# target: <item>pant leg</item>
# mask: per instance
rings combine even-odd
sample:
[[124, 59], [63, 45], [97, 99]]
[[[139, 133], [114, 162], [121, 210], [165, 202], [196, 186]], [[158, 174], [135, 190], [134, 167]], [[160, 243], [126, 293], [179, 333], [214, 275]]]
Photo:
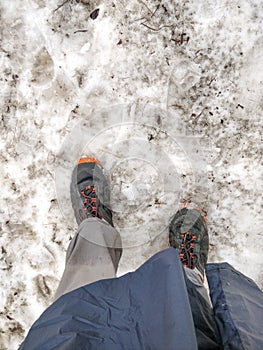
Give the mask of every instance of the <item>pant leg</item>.
[[197, 341], [199, 350], [217, 349], [221, 349], [221, 341], [216, 324], [211, 302], [206, 289], [203, 283], [200, 278], [198, 270], [194, 269], [184, 268], [186, 285], [190, 304], [194, 323]]
[[[206, 266], [206, 273], [208, 281], [211, 299], [213, 304], [216, 321], [225, 349], [234, 349], [263, 350], [263, 292], [255, 282], [243, 274], [227, 263], [211, 263]], [[261, 264], [256, 264], [255, 269], [259, 268]]]
[[31, 328], [20, 350], [42, 350], [47, 349], [52, 350], [72, 350], [78, 349], [95, 350], [137, 350], [141, 349], [170, 350], [197, 350], [195, 332], [184, 277], [184, 273], [178, 254], [174, 248], [168, 248], [152, 257], [138, 269], [119, 278], [114, 278], [106, 280], [102, 280], [75, 290], [62, 296], [44, 312]]
[[65, 269], [55, 295], [55, 300], [57, 299], [62, 295], [82, 286], [99, 280], [115, 277], [122, 251], [121, 246], [121, 239], [119, 233], [111, 226], [108, 223], [97, 218], [90, 218], [83, 221], [79, 227], [67, 250]]
[[199, 295], [203, 297], [211, 307], [212, 309], [212, 303], [209, 296], [207, 288], [205, 287], [203, 282], [203, 278], [200, 277], [200, 273], [196, 268], [194, 269], [185, 268], [185, 272], [188, 279], [194, 284], [197, 291]]

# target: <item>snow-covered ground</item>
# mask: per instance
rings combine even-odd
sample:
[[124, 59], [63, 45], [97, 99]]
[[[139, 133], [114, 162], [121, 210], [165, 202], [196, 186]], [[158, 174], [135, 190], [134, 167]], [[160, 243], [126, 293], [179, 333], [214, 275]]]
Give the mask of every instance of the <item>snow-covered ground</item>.
[[170, 217], [184, 201], [194, 201], [208, 211], [210, 239], [210, 261], [227, 261], [254, 280], [263, 288], [262, 181], [263, 30], [263, 1], [209, 0], [151, 0], [116, 1], [112, 0], [0, 0], [1, 12], [0, 80], [1, 124], [0, 269], [1, 286], [0, 305], [0, 349], [16, 349], [32, 323], [51, 302], [63, 270], [66, 247], [76, 228], [70, 204], [68, 185], [72, 168], [81, 154], [92, 154], [102, 160], [111, 178], [112, 202], [116, 227], [120, 230], [124, 245], [119, 274], [136, 268], [154, 253], [168, 245], [167, 227]]

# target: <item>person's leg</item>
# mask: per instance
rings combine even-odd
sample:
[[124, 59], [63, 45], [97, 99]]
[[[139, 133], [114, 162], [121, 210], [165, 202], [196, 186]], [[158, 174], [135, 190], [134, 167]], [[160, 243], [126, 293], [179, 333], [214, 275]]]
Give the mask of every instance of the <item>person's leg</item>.
[[224, 262], [222, 263], [211, 263], [206, 265], [206, 273], [209, 286], [210, 295], [214, 308], [215, 319], [224, 345], [226, 349], [263, 349], [263, 292], [255, 282], [235, 269], [229, 264]]
[[203, 280], [199, 272], [196, 268], [194, 269], [185, 268], [185, 272], [188, 279], [189, 280], [190, 280], [192, 284], [194, 284], [199, 295], [203, 297], [208, 303], [212, 308], [212, 304], [209, 296], [208, 291], [203, 282]]
[[198, 346], [198, 349], [219, 349], [221, 344], [220, 338], [216, 324], [211, 301], [209, 297], [208, 292], [203, 283], [200, 277], [198, 270], [194, 269], [185, 268], [185, 279], [189, 301], [191, 308], [195, 329]]
[[120, 236], [116, 230], [106, 222], [96, 218], [90, 218], [83, 221], [80, 225], [77, 232], [69, 245], [67, 252], [65, 269], [58, 288], [55, 295], [55, 299], [57, 299], [62, 295], [84, 285], [103, 279], [115, 277], [121, 255], [121, 248], [117, 248], [121, 246]]
[[110, 208], [110, 191], [108, 178], [105, 175], [104, 169], [99, 161], [93, 158], [81, 158], [73, 170], [70, 189], [71, 199], [76, 221], [78, 225], [78, 230], [68, 247], [66, 258], [66, 266], [60, 283], [55, 296], [55, 300], [62, 295], [79, 287], [96, 281], [102, 279], [115, 277], [122, 251], [121, 237], [113, 226], [112, 216], [112, 212]]
[[220, 341], [215, 321], [211, 302], [206, 289], [203, 283], [205, 266], [207, 261], [209, 243], [206, 219], [203, 213], [198, 209], [190, 209], [184, 208], [176, 213], [172, 219], [169, 228], [169, 237], [170, 245], [178, 251], [180, 259], [184, 267], [185, 281], [192, 313], [198, 345], [198, 349], [220, 349]]

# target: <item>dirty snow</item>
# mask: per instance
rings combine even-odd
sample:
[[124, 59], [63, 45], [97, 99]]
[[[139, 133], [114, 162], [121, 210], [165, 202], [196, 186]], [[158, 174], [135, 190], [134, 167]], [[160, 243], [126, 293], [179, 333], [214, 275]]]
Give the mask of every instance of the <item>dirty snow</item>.
[[0, 258], [1, 290], [0, 303], [0, 349], [16, 349], [23, 339], [31, 324], [51, 302], [63, 270], [66, 248], [76, 229], [69, 200], [68, 185], [72, 168], [80, 155], [91, 153], [102, 160], [111, 179], [112, 202], [116, 227], [120, 230], [125, 247], [119, 270], [119, 275], [136, 268], [154, 253], [167, 246], [167, 225], [171, 216], [184, 201], [195, 201], [208, 212], [210, 235], [210, 262], [227, 261], [254, 280], [263, 288], [262, 229], [262, 174], [263, 38], [262, 33], [263, 6], [261, 1], [173, 0], [90, 1], [82, 0], [1, 0], [1, 40], [0, 63], [1, 135]]

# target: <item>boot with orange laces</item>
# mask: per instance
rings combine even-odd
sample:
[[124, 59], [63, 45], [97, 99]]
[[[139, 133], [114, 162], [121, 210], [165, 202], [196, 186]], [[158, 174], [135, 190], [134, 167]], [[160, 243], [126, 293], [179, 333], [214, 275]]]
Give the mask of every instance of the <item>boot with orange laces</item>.
[[97, 217], [108, 222], [113, 227], [112, 216], [112, 212], [110, 208], [110, 192], [109, 183], [101, 163], [97, 159], [91, 158], [81, 158], [73, 171], [70, 189], [72, 206], [74, 211], [76, 220], [78, 225], [85, 219], [92, 217]]
[[207, 262], [209, 243], [208, 233], [206, 219], [203, 212], [199, 208], [193, 209], [183, 208], [174, 215], [169, 226], [169, 238], [170, 246], [174, 247], [179, 253], [180, 260], [185, 267], [192, 269], [197, 268], [203, 279], [204, 275], [205, 266]]

